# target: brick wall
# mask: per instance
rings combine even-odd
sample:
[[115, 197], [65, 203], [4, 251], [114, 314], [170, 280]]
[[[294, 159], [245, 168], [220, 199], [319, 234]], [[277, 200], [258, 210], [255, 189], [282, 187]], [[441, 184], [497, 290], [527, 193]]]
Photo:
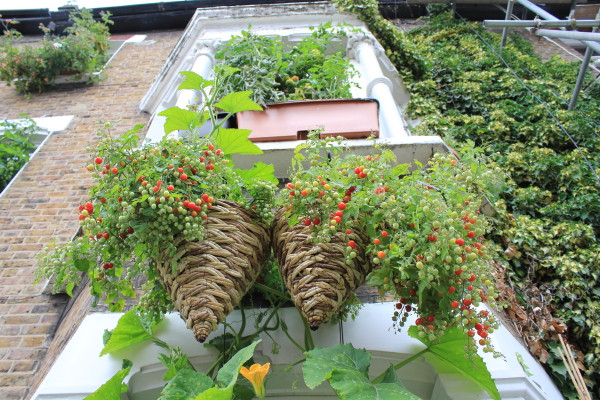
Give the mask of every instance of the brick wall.
[[87, 189], [92, 182], [84, 169], [90, 157], [84, 149], [96, 142], [95, 132], [98, 121], [121, 121], [116, 124], [115, 132], [124, 131], [139, 123], [147, 123], [149, 116], [139, 111], [137, 106], [182, 32], [180, 31], [150, 33], [143, 43], [126, 43], [106, 70], [106, 79], [94, 86], [77, 86], [71, 85], [41, 94], [34, 94], [28, 99], [18, 93], [11, 87], [0, 87], [0, 118], [18, 118], [22, 112], [32, 117], [71, 115], [75, 116], [67, 130], [53, 135], [30, 162], [18, 178], [0, 198], [0, 400], [23, 399], [32, 394], [30, 390], [57, 329], [57, 324], [67, 307], [68, 299], [65, 295], [50, 295], [44, 291], [45, 282], [34, 285], [34, 267], [36, 254], [53, 239], [62, 242], [70, 241], [79, 228], [76, 208], [86, 197]]

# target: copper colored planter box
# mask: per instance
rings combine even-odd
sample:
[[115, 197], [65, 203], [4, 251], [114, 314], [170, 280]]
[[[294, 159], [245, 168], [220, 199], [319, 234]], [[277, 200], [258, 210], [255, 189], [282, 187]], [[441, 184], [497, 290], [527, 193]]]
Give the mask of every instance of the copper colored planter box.
[[342, 99], [340, 100], [319, 100], [291, 101], [268, 104], [264, 111], [245, 111], [237, 114], [237, 124], [239, 129], [250, 129], [252, 132], [248, 138], [254, 142], [262, 142], [285, 141], [306, 139], [308, 132], [315, 129], [324, 128], [322, 136], [341, 136], [351, 139], [367, 138], [371, 135], [379, 137], [378, 104], [374, 99]]

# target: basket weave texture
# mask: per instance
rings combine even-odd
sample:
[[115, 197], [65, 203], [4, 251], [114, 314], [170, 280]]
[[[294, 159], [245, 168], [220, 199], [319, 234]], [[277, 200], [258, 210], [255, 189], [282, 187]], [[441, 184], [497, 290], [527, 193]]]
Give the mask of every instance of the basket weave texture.
[[[159, 257], [157, 267], [162, 283], [170, 295], [176, 310], [178, 310], [188, 329], [192, 329], [198, 342], [202, 342], [235, 307], [257, 278], [269, 255], [271, 246], [269, 229], [265, 224], [258, 222], [258, 217], [235, 202], [217, 199], [209, 211], [205, 226], [205, 239], [200, 241], [187, 241], [181, 236], [174, 241], [178, 251], [172, 258], [165, 249]], [[172, 260], [177, 260], [177, 270], [173, 274], [172, 267]]]
[[[311, 329], [315, 330], [323, 323], [329, 321], [335, 312], [343, 305], [354, 289], [362, 285], [371, 269], [371, 264], [365, 256], [365, 248], [369, 237], [355, 228], [349, 236], [339, 233], [332, 237], [329, 243], [313, 243], [310, 234], [313, 228], [298, 224], [290, 227], [284, 211], [280, 209], [276, 214], [273, 232], [273, 247], [287, 289], [294, 303], [301, 313], [307, 320]], [[357, 257], [353, 259], [350, 265], [346, 264], [344, 251], [349, 238], [357, 243], [356, 249]]]

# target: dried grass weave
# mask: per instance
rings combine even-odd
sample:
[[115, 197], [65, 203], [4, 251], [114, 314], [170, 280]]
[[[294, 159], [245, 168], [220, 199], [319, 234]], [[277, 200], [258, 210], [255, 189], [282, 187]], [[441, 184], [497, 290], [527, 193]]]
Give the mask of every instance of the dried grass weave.
[[[290, 227], [284, 211], [280, 209], [276, 214], [273, 232], [273, 247], [287, 289], [295, 305], [306, 319], [313, 330], [317, 329], [322, 323], [329, 321], [335, 312], [340, 308], [350, 295], [352, 291], [364, 283], [366, 276], [371, 271], [371, 264], [365, 255], [365, 249], [368, 239], [367, 235], [355, 228], [349, 236], [339, 233], [332, 237], [330, 243], [312, 243], [310, 235], [312, 228], [300, 224]], [[357, 243], [356, 249], [357, 257], [353, 259], [350, 265], [346, 264], [344, 251], [347, 245], [348, 237]]]
[[270, 233], [268, 227], [259, 221], [252, 212], [231, 201], [217, 200], [209, 211], [205, 227], [205, 239], [200, 241], [187, 241], [180, 237], [176, 239], [177, 252], [174, 257], [178, 261], [177, 270], [173, 275], [172, 268], [172, 258], [164, 254], [160, 257], [161, 261], [157, 266], [163, 285], [169, 293], [176, 309], [178, 310], [188, 329], [192, 329], [198, 342], [202, 342], [235, 307], [257, 278], [270, 253]]

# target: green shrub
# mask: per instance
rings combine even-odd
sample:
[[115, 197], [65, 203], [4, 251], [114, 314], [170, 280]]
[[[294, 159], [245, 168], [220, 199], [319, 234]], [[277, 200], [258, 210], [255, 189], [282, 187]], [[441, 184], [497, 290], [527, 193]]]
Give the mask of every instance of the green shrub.
[[29, 156], [35, 148], [30, 136], [37, 131], [38, 127], [33, 120], [27, 118], [19, 121], [4, 121], [0, 122], [0, 191], [1, 193], [14, 176], [23, 166], [29, 160]]
[[[77, 77], [82, 77], [86, 74], [99, 71], [107, 60], [107, 54], [109, 47], [109, 35], [108, 24], [113, 23], [109, 19], [109, 14], [102, 14], [102, 21], [94, 21], [91, 11], [84, 9], [69, 15], [74, 25], [66, 29], [67, 35], [58, 37], [51, 34], [49, 29], [40, 24], [40, 28], [44, 33], [44, 38], [39, 45], [34, 46], [26, 45], [19, 45], [20, 33], [7, 27], [17, 22], [10, 20], [1, 20], [5, 30], [4, 37], [0, 39], [0, 79], [6, 81], [9, 85], [14, 84], [19, 92], [28, 93], [34, 91], [41, 92], [46, 88], [53, 85], [55, 78], [62, 74], [73, 74]], [[87, 77], [91, 82], [98, 78], [91, 77]]]

